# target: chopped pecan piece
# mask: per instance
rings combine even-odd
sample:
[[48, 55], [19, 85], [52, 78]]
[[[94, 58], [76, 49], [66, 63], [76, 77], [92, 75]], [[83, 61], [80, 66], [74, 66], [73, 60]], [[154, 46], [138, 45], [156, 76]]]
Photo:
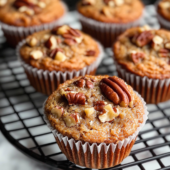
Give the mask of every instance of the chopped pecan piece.
[[34, 37], [27, 39], [27, 44], [32, 47], [36, 46], [38, 42], [38, 40]]
[[148, 25], [144, 25], [143, 27], [139, 27], [139, 31], [142, 32], [151, 30], [151, 27]]
[[80, 93], [72, 93], [70, 92], [65, 95], [67, 100], [68, 100], [69, 105], [78, 104], [85, 105], [86, 98], [84, 94], [79, 92]]
[[62, 116], [64, 112], [64, 108], [59, 106], [54, 107], [51, 111], [51, 113], [57, 116], [57, 118], [63, 117]]
[[86, 115], [86, 117], [90, 118], [91, 116], [91, 114], [92, 116], [95, 111], [93, 107], [89, 108], [87, 108], [84, 110]]
[[165, 43], [165, 48], [169, 50], [170, 50], [170, 42], [166, 42], [168, 43]]
[[52, 49], [53, 49], [57, 48], [58, 44], [57, 45], [57, 40], [55, 36], [50, 36], [50, 37], [46, 42], [45, 44], [47, 48]]
[[124, 4], [124, 0], [104, 0], [104, 1], [108, 6], [112, 7], [116, 6], [120, 6]]
[[43, 52], [39, 50], [34, 50], [30, 53], [30, 57], [35, 60], [37, 60], [43, 57]]
[[136, 63], [141, 62], [139, 61], [145, 58], [145, 54], [143, 52], [131, 51], [129, 55], [130, 59], [136, 64]]
[[144, 31], [141, 33], [137, 34], [132, 38], [132, 42], [136, 44], [137, 46], [142, 47], [148, 44], [152, 41], [153, 37], [154, 37], [151, 31]]
[[103, 94], [110, 100], [115, 104], [120, 104], [120, 106], [125, 107], [129, 106], [132, 107], [133, 103], [133, 98], [128, 89], [124, 81], [114, 76], [113, 77], [105, 78], [101, 80], [100, 84], [100, 88]]
[[76, 126], [79, 122], [80, 124], [80, 117], [78, 113], [73, 113], [69, 115], [68, 114], [64, 115], [64, 117], [63, 118], [65, 123], [67, 127], [71, 127]]
[[60, 48], [56, 48], [52, 50], [48, 53], [48, 55], [49, 57], [53, 59], [54, 59], [56, 55], [59, 51], [63, 53], [64, 51]]
[[96, 52], [93, 50], [90, 50], [86, 51], [86, 56], [95, 56]]
[[105, 102], [103, 101], [96, 101], [98, 102], [94, 102], [94, 109], [100, 112], [101, 112], [105, 111], [103, 110], [105, 105]]
[[5, 4], [6, 6], [7, 1], [8, 0], [0, 0], [0, 7], [4, 6]]
[[104, 122], [110, 122], [114, 120], [118, 115], [119, 117], [119, 112], [117, 108], [114, 107], [113, 109], [111, 104], [108, 105], [107, 104], [104, 108], [105, 112], [101, 114], [98, 116], [100, 121], [103, 123]]
[[166, 49], [160, 49], [158, 52], [159, 57], [165, 58], [170, 57], [170, 51]]

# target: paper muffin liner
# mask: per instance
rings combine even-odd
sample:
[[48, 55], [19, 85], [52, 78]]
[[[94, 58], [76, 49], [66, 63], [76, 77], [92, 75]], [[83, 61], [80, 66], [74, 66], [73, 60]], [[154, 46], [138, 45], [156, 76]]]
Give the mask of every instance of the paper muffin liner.
[[66, 156], [70, 161], [80, 166], [86, 167], [89, 168], [102, 169], [111, 167], [115, 166], [119, 164], [129, 155], [138, 135], [139, 132], [145, 124], [147, 119], [148, 119], [148, 113], [146, 104], [142, 97], [136, 92], [135, 92], [142, 102], [144, 107], [143, 123], [140, 124], [135, 133], [122, 141], [120, 141], [116, 144], [112, 143], [108, 144], [104, 143], [92, 143], [79, 141], [75, 141], [73, 138], [69, 138], [66, 136], [64, 136], [58, 132], [57, 131], [57, 130], [52, 127], [45, 113], [45, 107], [46, 101], [44, 102], [43, 107], [43, 112], [44, 112], [43, 116], [45, 121], [52, 132], [60, 149]]
[[119, 76], [119, 77], [123, 79], [137, 91], [143, 97], [146, 102], [146, 103], [155, 104], [166, 101], [170, 99], [170, 79], [162, 79], [164, 80], [156, 79], [152, 79], [145, 76], [146, 77], [142, 77], [135, 74], [129, 72], [121, 66], [115, 62], [117, 71]]
[[87, 33], [91, 35], [95, 38], [99, 40], [105, 47], [111, 47], [113, 43], [114, 43], [119, 35], [126, 30], [132, 27], [141, 26], [141, 22], [143, 18], [143, 15], [138, 19], [133, 22], [125, 23], [127, 24], [108, 23], [100, 22], [90, 18], [88, 18], [79, 13], [79, 19], [81, 23], [82, 26], [82, 30]]
[[2, 22], [0, 22], [0, 25], [2, 29], [7, 41], [11, 46], [15, 47], [20, 41], [24, 39], [29, 35], [33, 34], [35, 32], [42, 31], [40, 30], [52, 29], [59, 25], [60, 25], [64, 24], [66, 16], [68, 10], [66, 5], [62, 2], [63, 8], [64, 6], [65, 12], [63, 16], [62, 16], [58, 19], [50, 23], [46, 23], [41, 25], [36, 26], [24, 27], [19, 27], [6, 24]]
[[58, 85], [66, 81], [75, 77], [81, 76], [85, 76], [86, 74], [93, 75], [94, 75], [104, 55], [103, 47], [98, 42], [98, 48], [99, 46], [100, 53], [96, 60], [91, 65], [87, 66], [82, 69], [78, 71], [76, 70], [63, 72], [59, 71], [51, 71], [51, 72], [47, 70], [38, 69], [24, 62], [24, 61], [20, 55], [20, 49], [26, 42], [26, 40], [24, 40], [18, 44], [16, 51], [17, 56], [21, 63], [29, 80], [31, 85], [38, 91], [44, 94], [49, 95], [54, 91], [57, 89]]
[[155, 4], [156, 11], [157, 15], [157, 18], [162, 28], [168, 29], [169, 31], [170, 27], [170, 21], [167, 20], [160, 15], [157, 10], [158, 6], [158, 5], [161, 0], [157, 0]]

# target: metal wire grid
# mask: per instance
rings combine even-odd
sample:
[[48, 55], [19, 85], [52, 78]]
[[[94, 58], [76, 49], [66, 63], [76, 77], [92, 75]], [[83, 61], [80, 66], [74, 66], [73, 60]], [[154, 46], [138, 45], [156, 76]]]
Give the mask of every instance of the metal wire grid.
[[[57, 145], [53, 136], [49, 129], [47, 127], [42, 117], [42, 102], [48, 97], [37, 92], [30, 86], [23, 69], [17, 60], [15, 54], [15, 50], [8, 47], [3, 36], [2, 32], [0, 32], [0, 128], [5, 137], [16, 147], [25, 154], [54, 167], [58, 169], [70, 169], [81, 170], [79, 169], [89, 170], [86, 168], [80, 167], [68, 161], [65, 156], [61, 152]], [[153, 169], [169, 170], [170, 168], [170, 101], [157, 105], [148, 105], [150, 115], [146, 125], [140, 133], [129, 157], [124, 160], [121, 165], [109, 169], [114, 170], [155, 170]], [[96, 74], [103, 74], [116, 75], [115, 67], [111, 57], [112, 54], [111, 49], [106, 49], [105, 52], [106, 56], [103, 60]], [[155, 15], [154, 6], [147, 6], [143, 23], [147, 23], [155, 28], [159, 28]], [[77, 16], [75, 12], [71, 12], [67, 19], [71, 26], [79, 28], [81, 27], [77, 20]]]

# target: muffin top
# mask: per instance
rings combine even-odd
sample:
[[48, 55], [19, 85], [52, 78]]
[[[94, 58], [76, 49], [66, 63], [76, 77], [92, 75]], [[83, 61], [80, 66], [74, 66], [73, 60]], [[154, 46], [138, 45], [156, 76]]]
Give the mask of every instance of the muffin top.
[[127, 23], [132, 22], [140, 18], [143, 13], [143, 9], [144, 9], [143, 5], [140, 0], [81, 0], [78, 4], [78, 10], [83, 16], [99, 21], [109, 23]]
[[46, 23], [49, 23], [58, 19], [64, 15], [65, 11], [63, 4], [58, 0], [1, 0], [0, 3], [0, 21], [9, 25], [17, 26], [21, 26], [25, 27], [39, 25]]
[[170, 0], [161, 0], [158, 5], [157, 10], [160, 15], [167, 20], [170, 21]]
[[80, 70], [96, 61], [99, 56], [100, 52], [98, 43], [89, 36], [76, 29], [72, 28], [66, 25], [56, 27], [52, 30], [47, 30], [35, 33], [27, 37], [27, 42], [21, 47], [20, 52], [21, 57], [24, 61], [30, 65], [39, 69], [47, 70], [52, 71], [60, 71], [64, 72], [67, 71]]
[[85, 142], [94, 143], [116, 143], [123, 140], [128, 137], [132, 135], [137, 129], [142, 122], [143, 124], [144, 107], [142, 102], [133, 89], [122, 80], [115, 76], [111, 77], [105, 76], [91, 76], [87, 75], [89, 76], [75, 78], [67, 81], [59, 86], [57, 90], [50, 96], [46, 102], [45, 107], [45, 113], [52, 126], [60, 133], [64, 136]]
[[132, 28], [128, 30], [119, 37], [117, 41], [114, 45], [113, 52], [114, 50], [114, 57], [118, 64], [123, 66], [123, 68], [128, 70], [128, 71], [143, 77], [146, 76], [150, 78], [157, 79], [161, 79], [170, 78], [170, 32], [165, 30], [154, 30], [147, 26], [143, 26], [145, 27], [140, 27]]

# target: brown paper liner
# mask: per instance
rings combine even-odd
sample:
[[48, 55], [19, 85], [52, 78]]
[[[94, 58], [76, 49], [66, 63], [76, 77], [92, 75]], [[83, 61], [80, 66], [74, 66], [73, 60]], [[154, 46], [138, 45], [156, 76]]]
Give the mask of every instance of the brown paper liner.
[[66, 146], [64, 146], [66, 145], [57, 138], [55, 138], [58, 145], [61, 150], [71, 162], [73, 162], [78, 165], [81, 166], [89, 168], [99, 169], [103, 169], [111, 167], [113, 167], [120, 164], [130, 153], [133, 146], [136, 140], [136, 138], [133, 140], [132, 140], [130, 144], [129, 143], [126, 147], [122, 147], [120, 150], [117, 146], [116, 151], [112, 152], [112, 147], [110, 146], [107, 152], [106, 154], [103, 146], [98, 154], [97, 147], [94, 147], [94, 149], [92, 153], [91, 154], [89, 145], [87, 148], [87, 151], [84, 153], [82, 148], [80, 146], [79, 151], [78, 153], [75, 145], [73, 145], [72, 151], [71, 149], [68, 142]]
[[66, 71], [67, 72], [53, 71], [52, 72], [45, 70], [40, 70], [29, 65], [23, 61], [21, 56], [20, 55], [20, 48], [27, 42], [24, 40], [18, 44], [16, 52], [19, 60], [20, 60], [22, 65], [24, 69], [28, 79], [30, 82], [30, 83], [37, 91], [47, 95], [53, 94], [51, 93], [56, 90], [59, 85], [67, 80], [71, 79], [75, 77], [81, 76], [85, 76], [86, 74], [90, 75], [94, 75], [104, 55], [103, 49], [101, 45], [98, 42], [99, 50], [100, 48], [100, 53], [95, 62], [94, 62], [90, 65], [78, 71], [72, 70], [74, 71], [70, 72]]
[[67, 11], [67, 7], [62, 1], [63, 6], [65, 10], [65, 14], [62, 16], [57, 20], [50, 23], [46, 23], [41, 25], [28, 27], [19, 27], [6, 24], [2, 22], [0, 22], [0, 25], [3, 31], [4, 35], [5, 36], [7, 41], [12, 47], [16, 47], [18, 43], [24, 39], [28, 36], [34, 33], [42, 30], [51, 29], [55, 28], [56, 26], [64, 24], [65, 19], [68, 9]]
[[103, 47], [111, 47], [112, 45], [116, 40], [119, 35], [126, 30], [132, 27], [140, 26], [141, 24], [142, 18], [143, 20], [143, 15], [137, 20], [136, 21], [125, 24], [106, 23], [100, 22], [86, 17], [79, 13], [79, 19], [81, 23], [83, 31], [89, 34], [95, 38], [99, 41], [105, 46]]
[[119, 65], [115, 62], [118, 74], [119, 77], [125, 80], [128, 84], [132, 86], [134, 90], [136, 90], [144, 99], [148, 104], [156, 104], [162, 102], [164, 102], [170, 99], [170, 79], [162, 79], [164, 80], [156, 79], [152, 79], [145, 76], [146, 77], [141, 77], [132, 73], [131, 73], [124, 69]]

